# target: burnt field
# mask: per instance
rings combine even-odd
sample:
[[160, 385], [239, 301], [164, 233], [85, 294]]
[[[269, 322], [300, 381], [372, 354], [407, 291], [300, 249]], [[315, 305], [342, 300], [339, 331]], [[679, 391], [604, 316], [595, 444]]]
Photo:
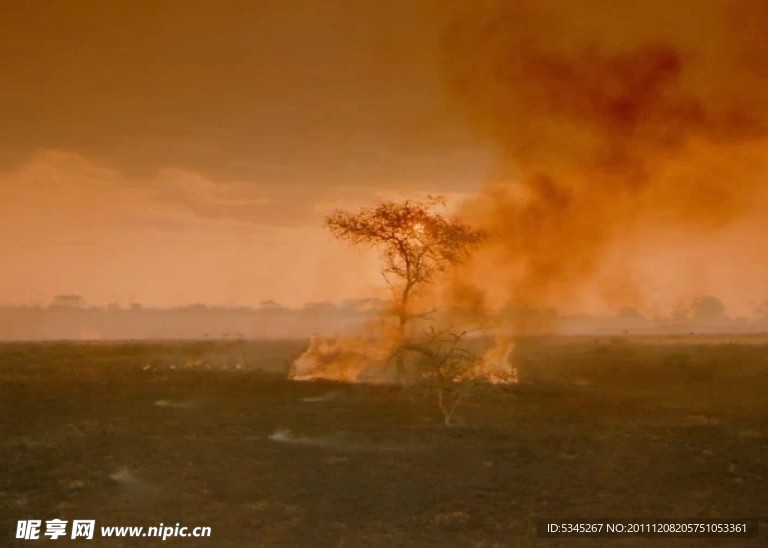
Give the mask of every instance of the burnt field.
[[[384, 546], [751, 546], [767, 542], [768, 505], [768, 340], [757, 338], [548, 338], [519, 340], [515, 357], [522, 382], [516, 386], [479, 388], [458, 412], [462, 426], [446, 429], [432, 396], [423, 389], [285, 381], [285, 369], [304, 347], [304, 342], [96, 343], [5, 344], [0, 346], [0, 545], [16, 547], [44, 544], [68, 546]], [[721, 518], [761, 518], [760, 539], [707, 539], [536, 540], [537, 518]], [[88, 542], [16, 540], [16, 520], [96, 519], [96, 537]], [[161, 524], [212, 527], [211, 538], [100, 538], [101, 526], [157, 526]]]

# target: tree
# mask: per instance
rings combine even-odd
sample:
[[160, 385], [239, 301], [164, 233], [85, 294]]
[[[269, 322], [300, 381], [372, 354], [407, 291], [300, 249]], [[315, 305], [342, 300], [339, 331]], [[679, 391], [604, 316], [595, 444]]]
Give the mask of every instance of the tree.
[[722, 302], [716, 297], [708, 295], [696, 298], [693, 302], [691, 308], [693, 319], [699, 322], [706, 322], [719, 321], [725, 319], [725, 308]]
[[68, 294], [63, 295], [58, 295], [54, 297], [50, 307], [63, 308], [74, 308], [81, 309], [86, 307], [86, 299], [80, 295]]
[[455, 410], [473, 385], [472, 373], [482, 361], [477, 355], [461, 344], [467, 332], [457, 333], [439, 331], [433, 328], [429, 330], [421, 340], [405, 343], [405, 349], [415, 352], [420, 355], [424, 369], [424, 380], [433, 385], [437, 395], [437, 404], [443, 416], [445, 426], [453, 426]]
[[[412, 320], [427, 315], [429, 311], [414, 311], [412, 305], [414, 292], [421, 286], [433, 282], [438, 274], [466, 260], [472, 250], [485, 239], [485, 234], [455, 219], [447, 217], [435, 210], [445, 206], [445, 199], [440, 196], [429, 196], [423, 201], [385, 202], [374, 208], [364, 208], [357, 212], [338, 210], [326, 218], [326, 225], [337, 238], [353, 244], [374, 247], [380, 249], [383, 265], [381, 273], [392, 292], [392, 312], [396, 319], [396, 334], [400, 342], [405, 342], [409, 335], [409, 326]], [[403, 377], [404, 357], [402, 343], [395, 355], [398, 376]]]

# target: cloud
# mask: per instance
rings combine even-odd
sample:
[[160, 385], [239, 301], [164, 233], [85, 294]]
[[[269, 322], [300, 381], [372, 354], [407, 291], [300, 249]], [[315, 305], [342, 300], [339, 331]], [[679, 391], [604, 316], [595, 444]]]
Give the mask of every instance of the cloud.
[[201, 217], [244, 220], [251, 222], [262, 222], [269, 207], [279, 205], [275, 203], [275, 197], [266, 196], [270, 191], [268, 186], [245, 182], [234, 183], [226, 181], [217, 182], [191, 170], [178, 168], [164, 168], [159, 170], [156, 176], [146, 183], [153, 196], [159, 201], [178, 205]]
[[[289, 224], [297, 220], [291, 218], [290, 211], [298, 209], [311, 210], [311, 204], [302, 203], [301, 197], [293, 196], [293, 204], [285, 204], [286, 195], [268, 185], [245, 181], [238, 182], [216, 181], [192, 170], [180, 168], [162, 168], [152, 175], [142, 178], [127, 175], [76, 153], [53, 150], [45, 150], [33, 155], [28, 161], [1, 175], [0, 180], [9, 195], [2, 206], [8, 215], [21, 211], [38, 212], [67, 220], [66, 225], [89, 223], [113, 225], [140, 221], [158, 227], [191, 220], [195, 217], [228, 221], [243, 221], [256, 224], [274, 224], [283, 218]], [[284, 216], [275, 214], [275, 208], [283, 208], [289, 213]]]
[[[0, 254], [4, 261], [4, 274], [0, 280], [0, 302], [48, 302], [53, 294], [78, 293], [88, 297], [89, 302], [138, 301], [153, 305], [176, 305], [194, 302], [254, 304], [271, 298], [292, 306], [319, 300], [337, 300], [351, 296], [365, 296], [374, 275], [370, 258], [339, 245], [321, 228], [319, 213], [312, 217], [297, 214], [299, 206], [312, 210], [312, 197], [268, 192], [267, 186], [245, 182], [219, 182], [186, 169], [166, 168], [145, 179], [128, 176], [80, 155], [59, 151], [42, 151], [14, 169], [0, 174], [0, 185], [5, 191], [0, 206]], [[339, 275], [338, 264], [350, 267]]]

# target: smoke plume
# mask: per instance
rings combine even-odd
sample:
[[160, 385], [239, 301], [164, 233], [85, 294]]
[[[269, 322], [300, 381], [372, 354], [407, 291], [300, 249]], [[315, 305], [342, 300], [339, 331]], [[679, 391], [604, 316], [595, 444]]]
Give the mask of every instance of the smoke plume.
[[[461, 283], [469, 281], [486, 291], [501, 290], [508, 304], [541, 306], [559, 304], [598, 274], [611, 250], [632, 245], [636, 233], [665, 226], [703, 236], [723, 228], [755, 207], [755, 201], [764, 198], [768, 136], [768, 23], [768, 4], [761, 0], [593, 1], [547, 0], [536, 1], [482, 0], [452, 11], [441, 44], [442, 61], [450, 88], [476, 129], [495, 144], [498, 162], [487, 189], [464, 206], [464, 217], [490, 232], [495, 242], [467, 269]], [[605, 299], [641, 300], [642, 290], [620, 280]]]

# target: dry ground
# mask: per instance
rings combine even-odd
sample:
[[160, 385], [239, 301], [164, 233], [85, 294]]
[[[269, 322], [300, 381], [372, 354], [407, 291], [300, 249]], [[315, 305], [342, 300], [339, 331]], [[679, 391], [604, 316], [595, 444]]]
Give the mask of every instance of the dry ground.
[[[464, 427], [445, 429], [432, 399], [415, 389], [288, 382], [281, 377], [289, 362], [301, 350], [303, 342], [137, 343], [91, 344], [8, 344], [0, 346], [0, 543], [8, 546], [75, 545], [66, 540], [32, 542], [14, 539], [17, 519], [95, 519], [98, 526], [175, 524], [212, 526], [212, 539], [93, 539], [78, 546], [342, 546], [346, 547], [473, 546], [765, 546], [768, 511], [768, 347], [764, 341], [585, 339], [530, 339], [519, 342], [517, 357], [523, 383], [513, 388], [482, 390], [460, 410]], [[536, 518], [595, 517], [757, 517], [763, 519], [758, 540], [536, 540]]]

